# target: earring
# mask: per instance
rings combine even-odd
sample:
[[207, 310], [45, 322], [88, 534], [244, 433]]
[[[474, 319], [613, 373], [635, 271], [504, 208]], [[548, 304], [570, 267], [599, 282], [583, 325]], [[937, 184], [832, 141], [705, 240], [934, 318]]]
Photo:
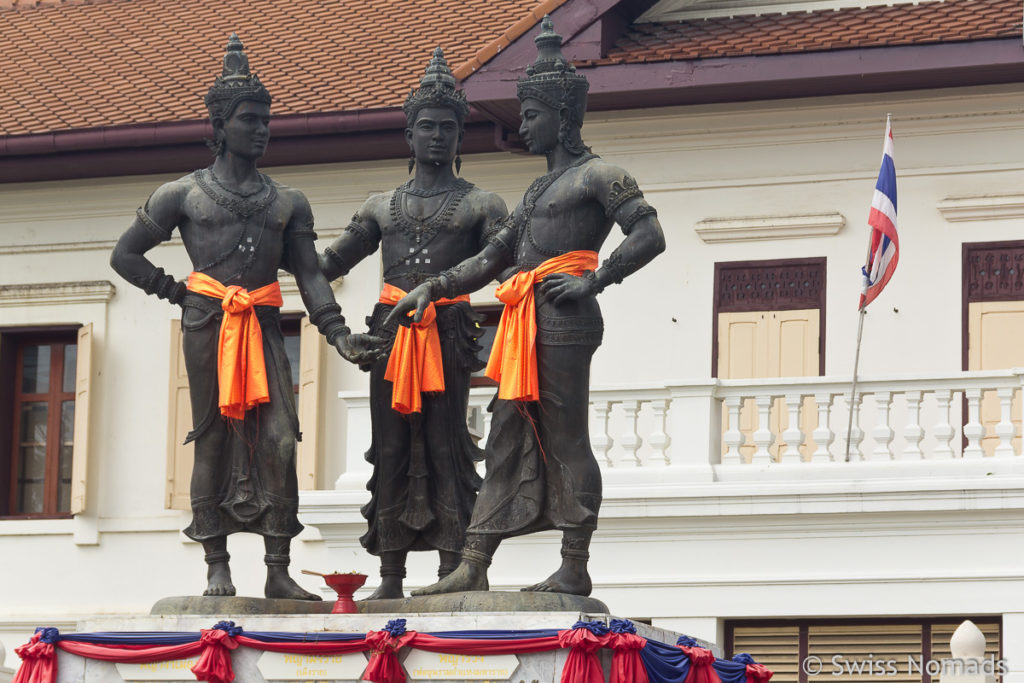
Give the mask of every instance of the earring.
[[408, 161], [408, 173], [411, 174], [415, 166], [415, 156], [412, 152]]
[[455, 168], [457, 176], [461, 170], [462, 161], [461, 157], [458, 153], [454, 160]]

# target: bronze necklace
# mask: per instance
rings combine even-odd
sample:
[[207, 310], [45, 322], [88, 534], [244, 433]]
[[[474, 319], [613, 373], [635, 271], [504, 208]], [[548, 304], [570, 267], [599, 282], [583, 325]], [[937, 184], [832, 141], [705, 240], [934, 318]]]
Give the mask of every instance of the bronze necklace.
[[474, 186], [460, 177], [454, 185], [443, 191], [448, 194], [434, 213], [427, 217], [416, 218], [409, 215], [406, 209], [406, 194], [416, 194], [409, 191], [410, 181], [395, 190], [392, 194], [389, 210], [392, 223], [397, 227], [416, 245], [420, 245], [425, 241], [433, 239], [442, 227], [448, 224], [462, 200]]
[[[277, 192], [274, 183], [268, 182], [262, 174], [263, 184], [259, 191], [267, 190], [265, 195], [262, 199], [252, 200], [238, 193], [231, 193], [237, 196], [229, 196], [218, 191], [217, 187], [223, 187], [213, 175], [212, 168], [197, 170], [194, 174], [197, 184], [216, 204], [242, 218], [247, 219], [257, 213], [265, 210], [276, 200]], [[207, 179], [208, 174], [217, 186], [216, 188]]]
[[214, 172], [212, 166], [209, 169], [210, 176], [214, 184], [219, 188], [227, 192], [240, 198], [245, 199], [259, 194], [264, 191], [267, 184], [267, 179], [262, 173], [258, 173], [260, 183], [256, 190], [247, 193], [239, 192], [225, 185], [217, 176]]
[[462, 201], [474, 185], [460, 178], [447, 191], [448, 195], [437, 210], [430, 216], [423, 219], [417, 219], [409, 216], [405, 208], [405, 194], [416, 194], [406, 192], [411, 181], [396, 189], [392, 194], [389, 206], [389, 211], [392, 225], [398, 228], [408, 239], [412, 250], [384, 267], [383, 275], [386, 280], [398, 266], [412, 264], [415, 257], [419, 256], [439, 234], [442, 227], [450, 224], [451, 220]]

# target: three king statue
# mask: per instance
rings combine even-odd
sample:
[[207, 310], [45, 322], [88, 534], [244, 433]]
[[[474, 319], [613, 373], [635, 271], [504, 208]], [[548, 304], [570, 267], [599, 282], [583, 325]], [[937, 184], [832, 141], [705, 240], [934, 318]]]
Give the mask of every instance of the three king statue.
[[[372, 441], [366, 457], [373, 465], [362, 545], [380, 560], [381, 583], [370, 599], [402, 597], [408, 551], [438, 550], [440, 581], [413, 594], [487, 590], [490, 560], [502, 539], [552, 528], [562, 531], [562, 563], [551, 576], [526, 590], [590, 595], [589, 548], [601, 501], [601, 475], [589, 442], [589, 368], [604, 329], [596, 295], [645, 265], [665, 248], [662, 227], [631, 176], [591, 152], [580, 136], [589, 84], [561, 54], [562, 41], [546, 16], [536, 40], [539, 56], [517, 85], [522, 118], [519, 134], [531, 153], [546, 156], [548, 173], [534, 181], [509, 217], [501, 198], [458, 177], [463, 126], [470, 108], [438, 48], [419, 83], [404, 102], [412, 178], [395, 190], [368, 198], [336, 241], [317, 257], [311, 208], [302, 193], [274, 182], [255, 169], [267, 145], [270, 95], [250, 69], [237, 36], [231, 36], [221, 75], [205, 97], [214, 132], [214, 164], [156, 189], [116, 247], [110, 263], [130, 283], [182, 307], [183, 340], [194, 419], [195, 464], [191, 492], [193, 520], [184, 533], [203, 544], [209, 569], [206, 595], [233, 595], [225, 537], [240, 530], [262, 534], [266, 544], [267, 597], [318, 599], [288, 578], [289, 540], [300, 531], [295, 461], [298, 425], [279, 322], [278, 268], [294, 273], [311, 320], [344, 358], [369, 371]], [[480, 369], [478, 338], [482, 332], [467, 296], [496, 278], [502, 282], [495, 294], [505, 305], [485, 373], [499, 383], [489, 436], [482, 454], [469, 436], [466, 421], [470, 373]], [[328, 283], [380, 248], [384, 285], [365, 334], [350, 333]], [[179, 282], [146, 259], [145, 252], [168, 238], [177, 226], [194, 269], [186, 282]], [[599, 268], [598, 252], [616, 222], [626, 236]], [[486, 467], [482, 483], [474, 465], [482, 458]]]

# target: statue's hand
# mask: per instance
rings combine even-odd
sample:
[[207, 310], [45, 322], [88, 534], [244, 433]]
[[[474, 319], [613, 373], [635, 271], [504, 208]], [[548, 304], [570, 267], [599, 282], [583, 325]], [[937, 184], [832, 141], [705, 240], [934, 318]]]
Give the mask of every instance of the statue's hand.
[[[392, 329], [398, 325], [408, 325], [412, 322], [419, 322], [422, 318], [424, 312], [431, 301], [431, 286], [427, 283], [423, 283], [415, 288], [399, 301], [383, 323], [386, 328]], [[410, 311], [416, 311], [412, 318], [407, 317]]]
[[387, 342], [383, 338], [367, 334], [350, 334], [338, 336], [335, 340], [334, 344], [340, 355], [347, 360], [358, 365], [369, 365], [384, 357], [387, 353]]
[[539, 286], [540, 294], [548, 301], [555, 305], [577, 300], [596, 295], [597, 287], [593, 279], [575, 276], [567, 273], [555, 273], [544, 278]]

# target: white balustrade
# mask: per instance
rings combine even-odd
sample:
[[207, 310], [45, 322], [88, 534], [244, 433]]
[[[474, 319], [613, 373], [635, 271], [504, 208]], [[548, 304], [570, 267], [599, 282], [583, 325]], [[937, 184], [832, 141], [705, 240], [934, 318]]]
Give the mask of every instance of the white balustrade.
[[785, 443], [785, 448], [779, 461], [790, 463], [797, 463], [801, 461], [800, 449], [804, 441], [804, 434], [800, 428], [800, 414], [803, 398], [800, 393], [786, 393], [785, 400], [788, 417], [788, 427], [782, 432], [782, 437]]
[[907, 419], [903, 432], [903, 437], [906, 445], [901, 454], [901, 459], [908, 460], [920, 460], [923, 456], [920, 445], [924, 435], [924, 431], [920, 424], [920, 416], [923, 391], [908, 391], [904, 393], [906, 401]]
[[820, 463], [829, 461], [833, 459], [830, 449], [835, 439], [835, 433], [829, 428], [829, 420], [834, 397], [830, 392], [817, 392], [813, 394], [817, 406], [818, 416], [818, 425], [814, 430], [812, 435], [816, 448], [812, 456], [812, 462]]
[[1000, 403], [1000, 422], [996, 425], [995, 432], [1000, 441], [994, 452], [995, 457], [1005, 457], [1015, 455], [1012, 443], [1015, 434], [1015, 426], [1012, 421], [1011, 408], [1015, 387], [1001, 387], [997, 390]]
[[963, 453], [963, 458], [968, 459], [980, 458], [984, 456], [984, 451], [981, 444], [985, 431], [981, 418], [981, 413], [980, 409], [982, 393], [980, 388], [965, 389], [968, 411], [968, 418], [963, 428], [963, 433], [967, 440]]
[[[602, 468], [636, 468], [683, 467], [699, 478], [701, 466], [711, 481], [710, 466], [741, 467], [775, 467], [774, 448], [780, 463], [844, 467], [850, 402], [850, 380], [839, 376], [744, 380], [703, 380], [651, 386], [595, 388], [591, 389], [591, 446]], [[994, 458], [1018, 457], [1022, 404], [1018, 393], [1024, 383], [1024, 369], [885, 378], [860, 378], [850, 440], [850, 462], [973, 459], [985, 457], [984, 439], [994, 443]], [[348, 427], [344, 470], [337, 487], [363, 486], [369, 469], [362, 457], [370, 438], [368, 401], [364, 395], [346, 391]], [[485, 410], [495, 390], [476, 387], [470, 395], [470, 426], [483, 446], [492, 416]], [[998, 399], [998, 423], [985, 422], [981, 405], [987, 391]], [[739, 420], [745, 405], [755, 418], [753, 427], [744, 430]]]
[[890, 445], [894, 437], [894, 431], [889, 424], [892, 395], [890, 391], [879, 391], [874, 394], [877, 413], [876, 425], [872, 431], [872, 435], [875, 442], [875, 447], [872, 453], [872, 459], [879, 460], [892, 460], [892, 454]]

